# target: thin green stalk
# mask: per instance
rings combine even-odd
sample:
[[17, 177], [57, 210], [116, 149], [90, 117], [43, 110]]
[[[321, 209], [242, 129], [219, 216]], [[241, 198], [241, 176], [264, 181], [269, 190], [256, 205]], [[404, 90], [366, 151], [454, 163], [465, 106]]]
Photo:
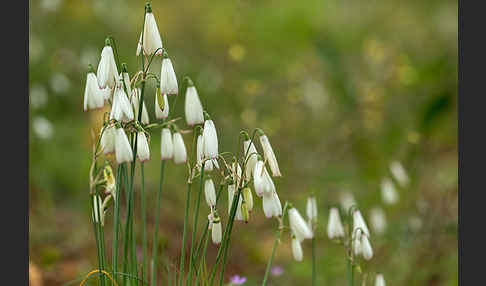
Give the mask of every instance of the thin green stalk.
[[279, 228], [276, 233], [276, 237], [272, 248], [272, 252], [268, 262], [267, 265], [264, 277], [262, 284], [262, 286], [265, 286], [267, 282], [271, 267], [274, 258], [275, 252], [280, 240], [280, 238], [284, 228], [283, 226], [284, 222], [284, 219], [287, 213], [288, 202], [286, 202], [283, 210], [282, 219], [281, 217]]
[[[127, 212], [126, 217], [125, 231], [124, 242], [124, 253], [123, 268], [123, 272], [127, 274], [129, 264], [128, 259], [129, 250], [128, 248], [129, 244], [130, 232], [130, 226], [132, 210], [132, 188], [130, 187], [127, 194], [128, 198]], [[123, 285], [126, 285], [126, 276], [124, 276], [123, 279]], [[128, 180], [127, 176], [125, 176], [126, 182]], [[125, 171], [125, 175], [126, 175], [126, 170], [123, 171]], [[127, 184], [128, 186], [128, 181]]]
[[[207, 231], [205, 237], [205, 243], [202, 256], [201, 257], [199, 266], [197, 271], [196, 280], [196, 286], [198, 286], [200, 281], [200, 273], [202, 269], [203, 265], [205, 261], [205, 257], [209, 240], [209, 232]], [[207, 229], [208, 231], [208, 226], [206, 226], [206, 231]]]
[[353, 286], [354, 284], [354, 270], [352, 264], [351, 259], [347, 258], [347, 274], [349, 286]]
[[192, 278], [193, 266], [192, 268], [193, 262], [193, 258], [195, 239], [197, 232], [197, 224], [198, 220], [201, 195], [203, 191], [204, 183], [204, 166], [205, 164], [203, 162], [201, 169], [200, 181], [200, 185], [198, 194], [196, 202], [196, 206], [194, 215], [194, 219], [192, 233], [191, 245], [190, 256], [189, 268], [188, 283], [185, 284], [187, 285], [192, 285]]
[[186, 238], [187, 226], [189, 213], [190, 201], [190, 194], [191, 190], [192, 182], [188, 182], [187, 187], [187, 192], [186, 205], [184, 221], [183, 232], [183, 237], [181, 251], [181, 257], [179, 271], [179, 276], [178, 285], [181, 286], [182, 284], [184, 269], [185, 252]]
[[142, 163], [141, 166], [141, 206], [142, 228], [142, 250], [143, 254], [142, 263], [142, 277], [143, 279], [147, 279], [147, 242], [146, 221], [146, 199], [144, 189], [144, 163]]
[[157, 204], [155, 218], [155, 227], [154, 234], [152, 251], [151, 272], [151, 285], [154, 286], [156, 285], [156, 272], [155, 267], [157, 264], [157, 259], [158, 233], [159, 225], [160, 207], [160, 203], [162, 195], [162, 187], [164, 178], [165, 160], [161, 160], [160, 175], [159, 187], [157, 195]]
[[234, 196], [231, 208], [230, 216], [225, 228], [225, 232], [224, 232], [222, 245], [220, 247], [217, 254], [216, 261], [213, 267], [211, 272], [210, 281], [209, 285], [213, 285], [213, 283], [215, 276], [217, 268], [218, 268], [221, 257], [221, 255], [223, 251], [224, 250], [228, 240], [229, 240], [230, 232], [232, 229], [232, 225], [234, 221], [235, 216], [237, 207], [237, 203], [239, 199], [241, 191], [240, 187], [237, 192], [236, 196]]
[[315, 243], [315, 229], [314, 231], [314, 235], [312, 239], [312, 286], [315, 286], [316, 284], [316, 266]]
[[112, 265], [114, 278], [116, 281], [116, 275], [118, 263], [118, 249], [119, 227], [120, 205], [120, 199], [122, 172], [124, 165], [124, 164], [118, 166], [117, 171], [116, 185], [115, 196], [115, 206], [114, 225], [112, 253], [113, 259], [112, 257], [113, 267]]
[[[92, 206], [96, 205], [94, 203], [94, 196], [91, 196], [92, 215], [93, 217], [93, 229], [94, 231], [96, 244], [99, 268], [102, 269], [103, 269], [102, 264], [102, 258], [100, 246], [98, 229], [97, 228], [97, 224], [95, 220], [94, 219], [95, 213], [93, 212], [96, 212], [95, 208]], [[100, 283], [100, 285], [104, 285], [104, 280], [102, 276], [99, 277]]]

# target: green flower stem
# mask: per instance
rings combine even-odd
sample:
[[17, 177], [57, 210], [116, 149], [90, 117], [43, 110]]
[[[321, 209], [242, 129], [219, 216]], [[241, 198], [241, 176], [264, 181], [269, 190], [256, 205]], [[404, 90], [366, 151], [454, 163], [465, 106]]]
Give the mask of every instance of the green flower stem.
[[122, 171], [124, 167], [124, 163], [123, 165], [118, 166], [117, 171], [116, 184], [115, 197], [116, 197], [115, 201], [114, 230], [113, 234], [112, 259], [113, 267], [112, 265], [114, 278], [116, 281], [116, 275], [118, 263], [118, 249], [119, 227], [120, 205], [120, 195], [122, 182]]
[[193, 228], [192, 231], [191, 246], [190, 255], [189, 270], [188, 281], [187, 281], [186, 285], [192, 285], [193, 261], [193, 255], [194, 251], [195, 239], [197, 232], [197, 224], [198, 220], [201, 195], [203, 191], [204, 183], [204, 167], [205, 163], [203, 161], [201, 169], [200, 182], [199, 190], [196, 202], [196, 206], [194, 214]]
[[268, 261], [264, 277], [262, 284], [262, 286], [265, 286], [267, 282], [271, 267], [274, 258], [275, 252], [280, 240], [281, 235], [284, 229], [283, 225], [285, 217], [287, 213], [288, 202], [286, 202], [284, 206], [282, 218], [281, 219], [279, 228], [276, 233], [276, 237], [273, 246], [271, 255]]
[[213, 285], [213, 283], [215, 276], [217, 268], [218, 268], [222, 253], [225, 248], [227, 243], [229, 240], [230, 235], [236, 212], [237, 207], [237, 203], [239, 199], [241, 191], [240, 187], [237, 193], [234, 197], [232, 203], [230, 215], [229, 219], [225, 227], [225, 230], [222, 241], [223, 240], [222, 244], [219, 249], [217, 254], [216, 261], [211, 272], [210, 281], [209, 285]]
[[[98, 262], [100, 270], [101, 269], [103, 269], [102, 257], [100, 245], [99, 235], [98, 231], [97, 224], [94, 219], [95, 213], [97, 211], [94, 207], [94, 196], [91, 196], [91, 201], [92, 211], [91, 213], [93, 217], [92, 216], [93, 224], [93, 228], [95, 236], [96, 245], [98, 257]], [[100, 284], [101, 285], [103, 286], [105, 281], [105, 279], [101, 276], [99, 276]]]
[[162, 196], [162, 187], [164, 178], [165, 160], [161, 160], [160, 175], [159, 187], [157, 195], [157, 203], [155, 217], [155, 226], [153, 242], [152, 250], [151, 273], [151, 285], [154, 286], [157, 284], [156, 275], [156, 270], [155, 268], [157, 264], [157, 259], [158, 251], [157, 253], [158, 239], [159, 220], [160, 214], [160, 203]]
[[204, 242], [204, 246], [203, 253], [201, 257], [199, 266], [197, 271], [196, 280], [196, 286], [198, 286], [200, 282], [200, 276], [204, 261], [205, 261], [205, 257], [209, 240], [209, 237], [208, 226], [206, 226], [206, 232], [204, 236], [203, 234], [203, 238], [205, 236]]
[[[129, 263], [128, 259], [129, 249], [128, 250], [129, 245], [131, 228], [130, 229], [130, 224], [132, 220], [132, 216], [133, 190], [133, 186], [131, 183], [127, 194], [127, 207], [126, 222], [125, 226], [124, 247], [124, 254], [123, 269], [123, 273], [128, 273], [129, 269]], [[126, 276], [124, 276], [123, 279], [123, 285], [126, 285]], [[128, 186], [128, 176], [125, 176], [126, 182]], [[132, 171], [134, 168], [134, 163], [132, 163]], [[125, 169], [125, 174], [127, 173]]]
[[312, 239], [312, 286], [315, 286], [316, 284], [316, 262], [315, 247], [316, 249], [315, 242], [315, 229], [314, 231], [314, 235]]
[[146, 199], [144, 189], [144, 163], [142, 163], [141, 166], [141, 208], [142, 230], [142, 249], [143, 254], [142, 265], [142, 269], [141, 273], [142, 275], [142, 279], [147, 279], [147, 242], [146, 221]]
[[184, 221], [183, 232], [183, 237], [181, 251], [180, 263], [179, 272], [179, 276], [178, 285], [181, 286], [184, 274], [184, 270], [185, 250], [186, 240], [187, 226], [189, 213], [190, 201], [190, 195], [192, 183], [190, 180], [187, 184], [187, 192], [186, 205]]

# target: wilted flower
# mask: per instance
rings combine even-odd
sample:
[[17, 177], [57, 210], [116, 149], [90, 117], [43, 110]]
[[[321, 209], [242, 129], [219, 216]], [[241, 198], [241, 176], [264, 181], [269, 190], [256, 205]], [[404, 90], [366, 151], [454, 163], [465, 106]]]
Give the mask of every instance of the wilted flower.
[[145, 133], [143, 132], [138, 132], [137, 135], [137, 156], [141, 162], [142, 162], [146, 161], [150, 159], [150, 152], [147, 139]]
[[265, 159], [268, 161], [273, 176], [281, 176], [281, 175], [276, 157], [268, 139], [266, 135], [262, 134], [263, 135], [259, 136], [262, 147], [264, 154]]
[[97, 78], [99, 87], [103, 89], [107, 87], [113, 88], [119, 81], [119, 75], [116, 64], [114, 56], [112, 47], [110, 46], [110, 42], [107, 38], [106, 44], [102, 51], [100, 60], [97, 71]]
[[211, 178], [207, 179], [206, 178], [204, 188], [206, 201], [209, 207], [212, 208], [216, 205], [216, 196], [214, 184]]
[[375, 286], [386, 286], [383, 274], [378, 273], [376, 276], [375, 281]]
[[161, 159], [163, 160], [172, 159], [174, 150], [173, 144], [171, 131], [167, 128], [163, 128], [161, 134]]
[[298, 240], [295, 235], [292, 235], [291, 243], [292, 253], [295, 260], [299, 262], [303, 260], [303, 252], [301, 244], [301, 241]]
[[156, 89], [155, 104], [155, 114], [157, 119], [164, 119], [168, 117], [169, 113], [169, 106], [168, 102], [167, 95], [161, 93], [160, 89]]
[[203, 109], [196, 89], [191, 80], [189, 80], [187, 90], [186, 88], [185, 107], [185, 111], [186, 121], [188, 125], [193, 126], [197, 124], [202, 124], [204, 121]]
[[262, 202], [265, 216], [268, 218], [275, 217], [281, 217], [282, 215], [282, 208], [281, 203], [277, 194], [275, 190], [271, 192], [265, 192], [263, 193]]
[[391, 163], [389, 168], [391, 172], [395, 178], [400, 184], [403, 187], [407, 187], [410, 181], [406, 171], [405, 170], [402, 164], [398, 161], [395, 161]]
[[115, 140], [115, 147], [116, 159], [119, 164], [127, 162], [132, 162], [133, 158], [132, 150], [126, 134], [123, 128], [118, 128], [116, 129]]
[[313, 233], [311, 229], [309, 227], [296, 208], [293, 207], [288, 210], [289, 224], [293, 234], [297, 237], [298, 240], [301, 241], [305, 239], [309, 239], [313, 237]]
[[344, 237], [344, 229], [340, 219], [339, 212], [337, 208], [331, 208], [330, 210], [329, 219], [328, 223], [327, 228], [328, 237], [331, 239], [339, 238], [340, 237]]
[[383, 200], [385, 204], [391, 205], [396, 203], [398, 200], [398, 193], [395, 188], [392, 181], [388, 178], [384, 178], [381, 182], [381, 195]]
[[264, 165], [263, 161], [260, 160], [256, 162], [253, 172], [254, 185], [255, 191], [260, 197], [266, 193], [271, 193], [276, 191], [275, 186], [272, 179], [268, 173]]
[[373, 208], [370, 212], [370, 219], [371, 225], [375, 233], [381, 234], [385, 231], [387, 226], [386, 217], [384, 212], [383, 209], [379, 208]]
[[83, 110], [86, 111], [90, 109], [95, 109], [103, 107], [104, 103], [104, 98], [102, 93], [99, 87], [98, 88], [97, 80], [96, 76], [94, 72], [89, 72], [87, 75], [86, 85], [85, 88], [84, 99]]
[[100, 143], [101, 144], [101, 148], [103, 151], [105, 155], [116, 152], [115, 151], [115, 139], [116, 131], [114, 125], [110, 125], [106, 127], [101, 136]]
[[187, 159], [187, 153], [185, 145], [182, 136], [179, 132], [177, 132], [173, 134], [174, 161], [177, 164], [185, 163]]
[[[143, 51], [145, 55], [151, 55], [157, 51], [156, 55], [162, 55], [162, 42], [158, 28], [151, 8], [149, 4], [147, 4], [146, 9], [145, 20], [143, 34]], [[140, 54], [142, 46], [142, 32], [138, 43], [136, 55], [138, 56]]]
[[172, 63], [170, 59], [168, 58], [166, 53], [164, 53], [164, 58], [162, 62], [160, 80], [160, 90], [162, 94], [173, 95], [177, 95], [178, 93], [178, 85], [176, 75], [174, 71]]
[[368, 228], [359, 210], [355, 210], [353, 213], [353, 232], [357, 232], [356, 231], [359, 227], [368, 237], [370, 234]]

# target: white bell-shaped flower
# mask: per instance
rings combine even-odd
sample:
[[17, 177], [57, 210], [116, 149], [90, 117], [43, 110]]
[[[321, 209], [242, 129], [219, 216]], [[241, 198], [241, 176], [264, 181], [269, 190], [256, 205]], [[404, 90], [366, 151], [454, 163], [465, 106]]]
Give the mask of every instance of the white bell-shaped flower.
[[[155, 114], [157, 119], [164, 119], [168, 117], [169, 113], [169, 106], [167, 96], [166, 94], [162, 94], [158, 88], [156, 93], [155, 100]], [[158, 104], [160, 100], [161, 104]], [[162, 105], [163, 109], [160, 109]]]
[[316, 223], [317, 221], [317, 204], [316, 199], [314, 196], [310, 196], [307, 200], [306, 209], [307, 216], [309, 221], [313, 223]]
[[[228, 185], [228, 215], [230, 214], [235, 194], [237, 194], [237, 189], [235, 184], [230, 184], [232, 185]], [[236, 207], [235, 220], [236, 220], [240, 221], [244, 219], [241, 210], [242, 200], [242, 196], [240, 193], [240, 195], [237, 206]]]
[[171, 95], [177, 95], [178, 93], [178, 85], [177, 78], [171, 61], [167, 56], [166, 58], [166, 53], [164, 53], [164, 59], [162, 60], [160, 80], [160, 89], [162, 94]]
[[303, 260], [303, 250], [301, 244], [301, 242], [297, 239], [295, 235], [292, 235], [291, 242], [291, 247], [293, 256], [295, 260], [299, 262]]
[[101, 148], [103, 151], [105, 155], [110, 154], [115, 152], [115, 143], [116, 131], [114, 126], [112, 125], [111, 125], [106, 127], [101, 136], [100, 142]]
[[119, 164], [127, 162], [132, 162], [133, 160], [133, 155], [131, 147], [126, 134], [123, 128], [117, 128], [116, 130], [115, 143], [115, 149], [116, 159]]
[[386, 285], [383, 274], [379, 273], [376, 275], [375, 282], [375, 286], [386, 286]]
[[273, 176], [281, 176], [281, 175], [276, 157], [269, 141], [266, 135], [262, 134], [259, 138], [260, 138], [260, 143], [261, 143], [264, 154], [265, 159], [268, 161]]
[[166, 128], [163, 128], [161, 134], [161, 160], [165, 160], [172, 159], [174, 150], [172, 136], [170, 129]]
[[344, 191], [340, 193], [340, 197], [339, 199], [342, 207], [345, 212], [348, 212], [351, 206], [356, 205], [356, 201], [355, 201], [354, 197], [351, 192], [347, 191]]
[[98, 66], [97, 73], [98, 86], [103, 89], [107, 87], [113, 88], [119, 81], [119, 75], [116, 64], [112, 47], [109, 44], [109, 40], [107, 40], [105, 46], [102, 51], [100, 61]]
[[328, 223], [327, 228], [328, 237], [331, 239], [340, 238], [344, 237], [344, 228], [341, 221], [338, 209], [336, 208], [331, 208], [330, 211]]
[[[140, 88], [137, 88], [133, 90], [132, 103], [133, 110], [135, 111], [135, 118], [138, 119], [139, 113], [141, 90]], [[147, 110], [145, 103], [145, 99], [143, 105], [142, 110], [141, 123], [147, 125], [145, 124], [149, 124], [149, 118]]]
[[267, 218], [276, 217], [281, 217], [282, 215], [282, 208], [281, 203], [277, 194], [276, 191], [272, 191], [274, 192], [264, 192], [262, 197], [262, 201], [264, 213]]
[[275, 192], [275, 186], [273, 182], [264, 165], [263, 161], [259, 160], [255, 165], [253, 172], [254, 185], [255, 191], [260, 198], [264, 193], [270, 193]]
[[244, 148], [243, 152], [246, 154], [245, 159], [247, 163], [246, 162], [245, 175], [245, 180], [248, 181], [251, 179], [255, 165], [258, 160], [257, 161], [258, 155], [258, 153], [253, 143], [250, 139], [246, 140], [245, 140], [243, 144]]
[[[143, 49], [144, 55], [152, 55], [155, 51], [157, 56], [161, 56], [163, 52], [162, 47], [162, 42], [156, 21], [154, 15], [150, 6], [148, 5], [146, 8], [145, 20], [144, 24], [143, 37]], [[137, 49], [136, 55], [139, 56], [142, 48], [142, 34], [141, 32], [138, 44]]]
[[146, 161], [150, 159], [150, 152], [148, 142], [146, 136], [144, 132], [138, 132], [137, 135], [137, 156], [141, 162], [142, 162]]
[[391, 172], [395, 178], [403, 188], [407, 187], [410, 182], [409, 176], [408, 175], [402, 164], [399, 161], [395, 161], [391, 163], [389, 167]]
[[193, 126], [197, 124], [202, 124], [204, 121], [204, 117], [202, 105], [199, 98], [197, 91], [195, 87], [189, 79], [189, 84], [186, 90], [185, 103], [185, 113], [186, 121], [189, 126]]
[[220, 216], [215, 215], [212, 222], [212, 240], [214, 244], [219, 244], [221, 243], [222, 235], [222, 230], [221, 221], [219, 217]]
[[299, 241], [301, 241], [305, 239], [310, 239], [313, 237], [313, 233], [306, 222], [305, 221], [296, 208], [292, 207], [288, 211], [289, 222], [290, 228], [295, 235]]
[[381, 182], [381, 194], [383, 202], [388, 205], [392, 205], [398, 202], [399, 196], [397, 191], [393, 183], [390, 179], [386, 178], [383, 178]]
[[214, 184], [211, 178], [205, 180], [204, 187], [206, 201], [209, 207], [212, 208], [216, 205], [216, 194]]
[[85, 111], [100, 108], [104, 106], [104, 99], [103, 94], [101, 90], [98, 86], [97, 80], [96, 76], [94, 72], [89, 72], [87, 75], [86, 85], [85, 88], [84, 99], [83, 110]]
[[132, 106], [123, 88], [118, 85], [115, 89], [113, 102], [112, 109], [110, 115], [110, 119], [114, 119], [118, 121], [128, 122], [134, 120], [134, 116]]
[[186, 162], [187, 158], [187, 153], [185, 145], [182, 136], [179, 132], [175, 132], [173, 135], [174, 161], [177, 164], [181, 164]]
[[352, 249], [354, 253], [355, 256], [357, 256], [361, 254], [362, 252], [362, 248], [361, 237], [363, 233], [361, 230], [362, 229], [357, 229], [354, 233], [353, 231], [352, 242]]
[[214, 124], [212, 120], [209, 119], [205, 121], [202, 135], [203, 137], [203, 150], [204, 158], [209, 159], [213, 159], [217, 158], [219, 153], [218, 150], [218, 143], [217, 132]]
[[370, 220], [371, 226], [374, 232], [375, 233], [379, 234], [383, 234], [385, 232], [387, 225], [386, 216], [384, 211], [380, 208], [374, 208], [370, 210]]
[[373, 256], [373, 251], [368, 237], [366, 234], [362, 234], [361, 237], [361, 253], [364, 259], [366, 260], [370, 260]]
[[355, 210], [353, 213], [353, 233], [356, 232], [357, 229], [361, 229], [368, 237], [370, 234], [370, 233], [366, 223], [365, 222], [360, 211], [359, 210]]

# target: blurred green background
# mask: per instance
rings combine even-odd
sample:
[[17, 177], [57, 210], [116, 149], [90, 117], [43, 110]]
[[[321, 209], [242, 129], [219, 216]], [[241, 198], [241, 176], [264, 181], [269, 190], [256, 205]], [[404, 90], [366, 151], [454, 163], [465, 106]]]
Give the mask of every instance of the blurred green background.
[[[186, 74], [193, 78], [204, 106], [214, 119], [220, 139], [220, 151], [236, 151], [238, 131], [261, 127], [267, 134], [277, 155], [283, 176], [275, 180], [281, 201], [290, 200], [304, 215], [306, 198], [313, 191], [319, 204], [318, 253], [318, 285], [344, 285], [346, 269], [343, 249], [326, 238], [328, 207], [338, 204], [343, 193], [352, 193], [369, 225], [372, 208], [381, 208], [386, 215], [387, 227], [383, 234], [372, 231], [373, 259], [362, 266], [365, 271], [382, 272], [389, 285], [458, 285], [457, 220], [458, 185], [457, 168], [457, 0], [406, 1], [308, 0], [294, 1], [216, 0], [210, 1], [180, 0], [176, 1], [151, 1], [164, 45], [169, 53], [179, 80]], [[84, 113], [82, 107], [87, 65], [97, 66], [105, 37], [111, 35], [116, 38], [121, 59], [133, 74], [137, 65], [135, 53], [143, 18], [144, 1], [90, 1], [30, 0], [29, 62], [30, 104], [29, 245], [31, 268], [31, 285], [59, 285], [81, 277], [97, 266], [96, 251], [89, 211], [88, 174], [92, 142], [90, 132], [99, 130], [103, 111]], [[262, 279], [277, 223], [264, 218], [260, 199], [255, 199], [256, 206], [249, 224], [237, 224], [234, 230], [226, 276], [237, 274], [248, 277], [247, 285], [258, 285]], [[180, 250], [184, 206], [186, 169], [169, 162], [167, 170], [159, 233], [163, 252], [173, 263]], [[289, 235], [285, 232], [274, 263], [284, 269], [283, 275], [271, 277], [269, 285], [310, 285], [310, 241], [304, 241], [304, 262], [298, 263], [292, 260]], [[389, 206], [383, 202], [380, 191], [380, 179], [391, 176], [389, 166], [392, 161], [401, 161], [411, 180], [409, 187], [396, 186], [400, 200]], [[152, 159], [146, 165], [146, 190], [151, 204], [148, 223], [152, 232], [154, 222], [153, 203], [158, 182], [161, 134], [155, 133], [151, 143]], [[149, 82], [147, 105], [150, 116], [154, 120], [154, 85]], [[110, 244], [112, 216], [109, 212], [106, 233]], [[182, 93], [176, 112], [183, 115]], [[151, 70], [160, 73], [159, 59]], [[214, 257], [217, 248], [210, 246], [210, 257]], [[219, 208], [227, 209], [225, 195]], [[207, 211], [203, 204], [201, 213], [205, 218]], [[185, 139], [188, 147], [192, 137], [187, 135]]]

